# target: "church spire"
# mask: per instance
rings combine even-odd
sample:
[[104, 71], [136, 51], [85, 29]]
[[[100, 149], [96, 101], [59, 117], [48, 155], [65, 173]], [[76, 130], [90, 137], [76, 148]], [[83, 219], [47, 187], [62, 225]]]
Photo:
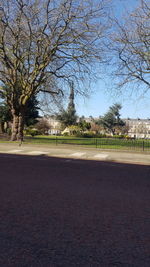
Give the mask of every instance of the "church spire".
[[68, 109], [71, 109], [69, 108], [74, 109], [75, 109], [74, 98], [74, 83], [72, 82], [70, 82], [70, 91], [69, 102]]

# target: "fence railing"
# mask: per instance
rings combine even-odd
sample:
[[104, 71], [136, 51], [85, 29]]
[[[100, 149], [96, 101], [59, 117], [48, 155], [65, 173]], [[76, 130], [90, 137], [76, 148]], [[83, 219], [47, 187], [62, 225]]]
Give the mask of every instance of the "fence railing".
[[47, 144], [48, 143], [59, 145], [78, 145], [82, 146], [95, 147], [101, 149], [118, 150], [133, 151], [137, 151], [150, 152], [150, 140], [132, 139], [127, 140], [127, 139], [107, 138], [63, 138], [58, 137], [54, 138], [49, 138], [45, 140]]
[[150, 152], [150, 141], [148, 140], [135, 140], [117, 139], [97, 139], [97, 147], [105, 149], [123, 150], [129, 151], [127, 150], [137, 151]]

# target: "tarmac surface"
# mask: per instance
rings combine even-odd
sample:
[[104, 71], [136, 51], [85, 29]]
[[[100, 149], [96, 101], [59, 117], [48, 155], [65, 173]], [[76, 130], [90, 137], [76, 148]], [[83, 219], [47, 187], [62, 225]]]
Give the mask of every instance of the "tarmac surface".
[[33, 144], [35, 145], [27, 144], [22, 144], [20, 147], [18, 144], [8, 143], [0, 143], [0, 153], [25, 155], [36, 155], [38, 156], [43, 155], [52, 157], [63, 158], [71, 158], [89, 160], [104, 161], [113, 162], [126, 163], [135, 164], [150, 165], [150, 153], [138, 152], [132, 152], [108, 150], [104, 150], [96, 148], [87, 148], [82, 146], [70, 145], [45, 145]]
[[[150, 267], [150, 261], [150, 168], [147, 155], [145, 165], [139, 164], [128, 164], [116, 163], [105, 157], [97, 160], [85, 160], [85, 156], [93, 157], [100, 153], [92, 150], [90, 155], [88, 151], [69, 148], [65, 155], [63, 151], [59, 152], [60, 148], [53, 147], [49, 148], [36, 146], [22, 148], [16, 152], [20, 148], [5, 145], [5, 153], [0, 153], [0, 266], [13, 267], [72, 267], [80, 266], [91, 267], [107, 267], [111, 266], [128, 267]], [[137, 159], [134, 155], [133, 160], [139, 161], [140, 154]], [[77, 153], [71, 159], [70, 154]], [[57, 153], [63, 158], [56, 157]], [[100, 151], [103, 155], [107, 152]], [[78, 153], [88, 153], [83, 155]], [[52, 153], [55, 157], [50, 157]], [[79, 159], [82, 156], [84, 160]]]

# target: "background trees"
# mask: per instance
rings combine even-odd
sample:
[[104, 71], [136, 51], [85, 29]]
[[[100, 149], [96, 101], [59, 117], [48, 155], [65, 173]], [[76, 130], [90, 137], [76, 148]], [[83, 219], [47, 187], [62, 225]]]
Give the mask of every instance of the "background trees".
[[[48, 134], [48, 130], [49, 131], [51, 127], [47, 120], [45, 118], [41, 118], [37, 123], [35, 126], [36, 130], [37, 128], [38, 133], [43, 134], [43, 135]], [[32, 128], [31, 131], [32, 133]]]
[[57, 114], [57, 118], [62, 124], [63, 128], [73, 125], [75, 125], [77, 120], [77, 117], [75, 109], [69, 108], [71, 109], [63, 110], [58, 116]]
[[69, 102], [67, 110], [64, 110], [63, 108], [62, 112], [57, 115], [57, 119], [62, 123], [63, 128], [65, 128], [69, 126], [75, 125], [77, 121], [77, 117], [76, 112], [74, 101], [74, 85], [72, 81], [70, 84], [70, 91]]
[[101, 63], [106, 60], [106, 55], [104, 55], [104, 40], [108, 26], [105, 7], [106, 1], [102, 0], [98, 1], [94, 0], [45, 0], [41, 1], [11, 0], [0, 0], [0, 80], [5, 87], [1, 87], [0, 91], [4, 96], [11, 111], [13, 123], [12, 126], [12, 140], [21, 139], [23, 138], [24, 117], [26, 105], [31, 97], [39, 92], [46, 92], [52, 94], [58, 94], [63, 91], [62, 87], [53, 88], [57, 78], [66, 80], [71, 79], [78, 80], [89, 79], [92, 69], [96, 69], [95, 63]]
[[[26, 106], [24, 116], [24, 122], [27, 127], [36, 123], [39, 116], [39, 109], [38, 105], [39, 103], [35, 95], [33, 95], [29, 100]], [[0, 105], [0, 121], [2, 134], [8, 130], [4, 128], [9, 128], [10, 130], [10, 124], [12, 121], [12, 115], [9, 107], [5, 100], [3, 100]], [[7, 125], [7, 127], [3, 127], [5, 126], [6, 123]]]
[[91, 129], [91, 123], [86, 121], [83, 115], [81, 118], [79, 118], [78, 126], [80, 127], [82, 131], [86, 131]]
[[120, 115], [120, 110], [122, 107], [121, 105], [116, 103], [117, 104], [115, 104], [109, 108], [108, 112], [98, 121], [98, 124], [101, 125], [113, 135], [114, 135], [118, 127], [121, 127], [125, 125], [125, 123], [121, 120]]
[[39, 116], [39, 101], [37, 99], [36, 95], [33, 95], [28, 101], [26, 106], [25, 115], [25, 125], [27, 126], [34, 125], [36, 123]]
[[113, 68], [115, 68], [115, 73], [117, 80], [118, 85], [120, 88], [124, 87], [130, 83], [131, 90], [139, 88], [145, 94], [150, 88], [150, 5], [149, 1], [145, 0], [140, 0], [140, 4], [138, 8], [135, 9], [132, 13], [128, 15], [121, 21], [115, 19], [115, 30], [112, 36], [111, 43], [111, 47], [114, 54], [113, 63]]
[[0, 129], [3, 134], [5, 131], [5, 123], [7, 123], [11, 120], [11, 116], [8, 106], [7, 107], [6, 103], [1, 103], [0, 106]]

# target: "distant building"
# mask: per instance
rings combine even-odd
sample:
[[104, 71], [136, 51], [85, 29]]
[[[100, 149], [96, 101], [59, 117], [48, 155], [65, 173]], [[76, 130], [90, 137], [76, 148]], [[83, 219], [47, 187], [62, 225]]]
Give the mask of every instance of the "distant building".
[[[150, 140], [150, 119], [131, 119], [127, 118], [129, 119], [123, 119], [123, 120], [128, 129], [126, 134], [130, 137], [133, 138], [149, 138]], [[48, 134], [53, 135], [58, 135], [62, 134], [61, 123], [55, 116], [47, 116], [43, 118], [48, 122], [49, 126]], [[99, 129], [95, 129], [96, 126], [95, 121], [99, 118], [84, 117], [84, 120], [91, 123], [91, 130], [94, 131], [101, 133], [106, 133], [106, 131], [98, 128]], [[67, 133], [67, 129], [66, 127], [66, 131]]]
[[48, 129], [48, 134], [51, 135], [60, 135], [61, 133], [61, 125], [60, 121], [59, 121], [54, 117], [56, 116], [47, 116], [46, 119], [50, 127], [49, 131]]
[[127, 127], [128, 125], [128, 135], [133, 138], [150, 138], [150, 119], [125, 119], [123, 120], [125, 123]]
[[[132, 138], [149, 138], [150, 140], [150, 119], [133, 119], [127, 118], [129, 119], [123, 119], [124, 122], [127, 127], [127, 135]], [[88, 118], [84, 118], [86, 121], [91, 123], [98, 120], [98, 118], [94, 118], [90, 117]], [[106, 130], [105, 132], [104, 129], [99, 132], [103, 133], [106, 133]]]
[[40, 121], [44, 123], [45, 121], [46, 125], [47, 131], [46, 129], [47, 134], [52, 135], [57, 135], [61, 134], [61, 123], [57, 120], [55, 116], [51, 115], [53, 116], [48, 116], [48, 115], [40, 118], [38, 118], [39, 123]]

